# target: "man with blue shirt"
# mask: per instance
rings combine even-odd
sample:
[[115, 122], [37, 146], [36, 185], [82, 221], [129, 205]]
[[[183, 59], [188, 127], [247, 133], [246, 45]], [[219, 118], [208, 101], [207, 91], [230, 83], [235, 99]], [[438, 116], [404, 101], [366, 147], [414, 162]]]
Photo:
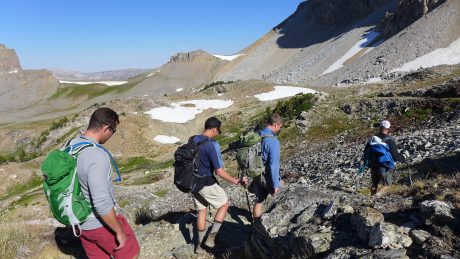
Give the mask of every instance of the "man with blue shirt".
[[242, 183], [247, 184], [247, 178], [239, 179], [228, 174], [224, 169], [224, 165], [221, 154], [219, 144], [213, 139], [221, 133], [221, 123], [216, 117], [211, 117], [206, 120], [203, 133], [193, 137], [193, 142], [198, 143], [203, 141], [207, 141], [199, 147], [199, 157], [200, 161], [199, 172], [200, 176], [205, 176], [204, 181], [204, 187], [199, 191], [193, 194], [195, 207], [198, 211], [197, 223], [198, 235], [198, 243], [195, 249], [195, 253], [200, 254], [203, 250], [203, 240], [206, 233], [206, 213], [208, 204], [218, 211], [215, 214], [213, 225], [204, 245], [210, 248], [214, 248], [215, 238], [220, 228], [227, 213], [229, 204], [227, 195], [216, 179], [214, 173], [230, 183], [237, 185]]
[[275, 195], [279, 191], [283, 184], [280, 175], [280, 144], [276, 136], [276, 135], [280, 130], [283, 124], [283, 120], [279, 114], [275, 113], [268, 117], [267, 119], [265, 128], [258, 133], [263, 138], [262, 143], [262, 158], [266, 169], [264, 174], [254, 178], [249, 188], [250, 192], [255, 194], [257, 199], [253, 211], [253, 216], [254, 222], [258, 222], [262, 214], [263, 204], [269, 194]]

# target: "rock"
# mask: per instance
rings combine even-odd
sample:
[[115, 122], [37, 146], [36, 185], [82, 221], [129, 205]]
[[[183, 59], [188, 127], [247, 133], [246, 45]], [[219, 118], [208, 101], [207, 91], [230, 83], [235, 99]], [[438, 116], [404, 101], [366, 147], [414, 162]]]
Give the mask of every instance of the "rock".
[[354, 258], [371, 259], [372, 257], [372, 250], [354, 247], [341, 247], [337, 249], [336, 249], [325, 258], [328, 259], [345, 259]]
[[340, 205], [338, 209], [339, 212], [351, 214], [355, 212], [354, 211], [353, 207], [352, 207], [349, 205]]
[[324, 207], [320, 212], [320, 217], [327, 219], [331, 219], [333, 216], [337, 214], [337, 209], [335, 205], [334, 201], [333, 201], [328, 204], [324, 206]]
[[305, 238], [312, 246], [314, 249], [315, 253], [321, 253], [326, 251], [330, 249], [332, 240], [332, 232], [329, 232], [325, 233], [314, 233], [307, 236]]
[[361, 207], [352, 215], [351, 219], [351, 223], [359, 238], [364, 243], [368, 244], [369, 240], [369, 234], [372, 228], [377, 224], [383, 222], [384, 218], [383, 214], [376, 210], [372, 208], [366, 207]]
[[412, 230], [410, 234], [410, 235], [414, 242], [420, 245], [424, 245], [423, 244], [426, 240], [426, 239], [430, 237], [432, 235], [428, 232], [423, 230]]
[[429, 11], [433, 10], [435, 8], [447, 0], [426, 0], [422, 1], [404, 0], [400, 0], [397, 8], [394, 13], [387, 13], [385, 17], [382, 22], [378, 26], [378, 30], [382, 33], [385, 38], [389, 38], [408, 26], [417, 20]]
[[381, 222], [372, 228], [369, 234], [369, 246], [376, 248], [387, 248], [396, 249], [408, 247], [412, 244], [412, 240], [409, 236], [405, 234], [402, 228], [393, 224], [385, 222]]
[[429, 225], [433, 223], [443, 225], [451, 223], [455, 220], [451, 212], [451, 206], [446, 203], [442, 201], [434, 200], [428, 200], [422, 202], [420, 206], [420, 211], [425, 221], [425, 224]]
[[406, 249], [393, 249], [387, 250], [379, 249], [374, 252], [372, 258], [379, 259], [404, 259], [409, 258], [406, 254]]

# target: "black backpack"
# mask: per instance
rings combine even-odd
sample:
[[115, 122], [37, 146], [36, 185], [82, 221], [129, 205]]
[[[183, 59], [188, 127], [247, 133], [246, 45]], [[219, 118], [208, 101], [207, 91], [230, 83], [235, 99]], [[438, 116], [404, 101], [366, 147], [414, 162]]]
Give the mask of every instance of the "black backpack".
[[207, 143], [211, 139], [207, 138], [195, 144], [193, 140], [195, 136], [189, 138], [188, 143], [187, 143], [179, 147], [174, 154], [175, 160], [174, 165], [174, 183], [179, 190], [185, 193], [194, 192], [200, 191], [203, 187], [207, 176], [203, 176], [199, 175], [200, 158], [200, 154], [199, 150], [200, 146]]

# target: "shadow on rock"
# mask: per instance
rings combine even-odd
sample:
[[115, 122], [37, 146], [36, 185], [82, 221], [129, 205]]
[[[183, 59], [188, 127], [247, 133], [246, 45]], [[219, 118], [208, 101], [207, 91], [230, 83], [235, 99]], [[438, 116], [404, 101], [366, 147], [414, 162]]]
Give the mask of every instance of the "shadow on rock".
[[71, 227], [59, 227], [54, 230], [55, 240], [56, 244], [60, 251], [65, 254], [74, 257], [78, 259], [85, 259], [89, 257], [87, 257], [79, 238], [74, 236], [73, 231]]

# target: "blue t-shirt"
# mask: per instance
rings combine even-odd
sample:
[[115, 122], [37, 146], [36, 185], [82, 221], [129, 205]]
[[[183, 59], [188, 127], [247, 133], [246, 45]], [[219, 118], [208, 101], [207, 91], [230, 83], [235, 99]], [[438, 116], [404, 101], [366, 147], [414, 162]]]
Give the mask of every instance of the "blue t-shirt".
[[[193, 138], [195, 144], [207, 138], [210, 140], [207, 143], [202, 145], [199, 150], [200, 154], [200, 161], [199, 174], [203, 176], [213, 176], [215, 171], [216, 170], [224, 167], [224, 165], [220, 150], [219, 144], [213, 139], [203, 135], [197, 135]], [[209, 178], [214, 179], [214, 176]]]
[[262, 157], [264, 165], [268, 166], [273, 185], [273, 188], [279, 188], [281, 184], [280, 171], [280, 144], [274, 132], [268, 128], [265, 128], [259, 132], [259, 136], [265, 136], [262, 142]]

